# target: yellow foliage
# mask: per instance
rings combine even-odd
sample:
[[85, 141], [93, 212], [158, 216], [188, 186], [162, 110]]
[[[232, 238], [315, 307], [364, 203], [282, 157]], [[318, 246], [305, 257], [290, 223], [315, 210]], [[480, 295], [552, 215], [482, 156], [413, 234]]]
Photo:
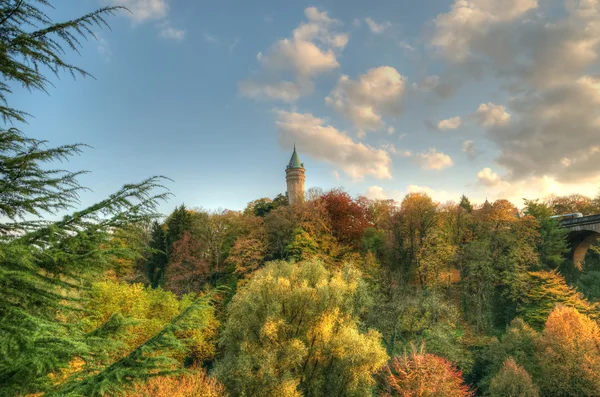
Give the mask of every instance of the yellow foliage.
[[[119, 339], [132, 349], [145, 341], [158, 332], [185, 308], [191, 304], [193, 296], [184, 296], [180, 301], [174, 293], [159, 289], [154, 289], [138, 284], [121, 283], [112, 281], [97, 282], [92, 286], [91, 299], [88, 306], [94, 310], [94, 315], [84, 319], [87, 329], [91, 331], [106, 322], [113, 314], [118, 313], [135, 321]], [[207, 309], [192, 318], [193, 324], [189, 330], [181, 332], [177, 336], [186, 341], [187, 346], [193, 359], [200, 362], [214, 357], [215, 350], [214, 346], [217, 334], [218, 324], [212, 309]], [[175, 357], [181, 359], [184, 357]]]
[[176, 376], [163, 376], [150, 378], [146, 383], [142, 384], [136, 385], [135, 390], [125, 395], [125, 397], [135, 397], [139, 396], [154, 397], [224, 397], [227, 395], [223, 386], [216, 380], [208, 376], [204, 370], [199, 370], [188, 374]]

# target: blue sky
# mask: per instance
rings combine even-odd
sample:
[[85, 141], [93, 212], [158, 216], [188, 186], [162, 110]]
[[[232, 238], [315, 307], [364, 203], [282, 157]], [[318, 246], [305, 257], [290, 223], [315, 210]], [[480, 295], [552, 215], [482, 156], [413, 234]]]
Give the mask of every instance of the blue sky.
[[64, 74], [46, 94], [15, 89], [11, 102], [35, 116], [23, 130], [54, 145], [81, 142], [93, 146], [66, 166], [71, 169], [92, 171], [81, 179], [94, 192], [83, 196], [83, 204], [90, 204], [124, 185], [159, 173], [175, 180], [166, 184], [176, 196], [161, 208], [166, 213], [181, 202], [192, 207], [243, 209], [250, 200], [285, 192], [285, 167], [295, 141], [306, 168], [307, 185], [325, 189], [342, 186], [355, 195], [400, 199], [409, 191], [425, 191], [441, 202], [466, 194], [475, 201], [505, 197], [520, 205], [521, 199], [571, 193], [596, 194], [600, 173], [599, 119], [600, 81], [596, 79], [600, 26], [599, 1], [474, 0], [382, 1], [323, 1], [319, 2], [150, 0], [59, 0], [50, 14], [57, 20], [73, 18], [107, 4], [124, 4], [134, 11], [107, 18], [113, 30], [98, 30], [99, 41], [87, 41], [80, 55], [68, 54], [68, 59], [92, 73], [96, 79], [73, 79]]

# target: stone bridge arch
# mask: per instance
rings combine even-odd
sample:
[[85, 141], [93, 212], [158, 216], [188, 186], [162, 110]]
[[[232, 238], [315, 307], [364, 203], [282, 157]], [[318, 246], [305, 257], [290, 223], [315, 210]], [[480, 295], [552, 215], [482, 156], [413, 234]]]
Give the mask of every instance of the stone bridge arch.
[[570, 251], [570, 259], [572, 259], [575, 266], [581, 268], [587, 252], [591, 245], [600, 238], [600, 215], [591, 215], [582, 217], [562, 220], [560, 223], [565, 228], [569, 229], [568, 240]]
[[577, 268], [581, 269], [587, 252], [591, 245], [600, 238], [600, 232], [592, 230], [583, 230], [579, 231], [571, 231], [568, 236], [568, 241], [570, 249], [569, 259], [572, 259], [573, 263]]

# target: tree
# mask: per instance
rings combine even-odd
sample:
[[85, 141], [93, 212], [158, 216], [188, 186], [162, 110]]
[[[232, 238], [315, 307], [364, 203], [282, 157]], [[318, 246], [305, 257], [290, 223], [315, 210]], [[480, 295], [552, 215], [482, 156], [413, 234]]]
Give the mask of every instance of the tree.
[[223, 397], [227, 396], [225, 388], [213, 378], [209, 377], [204, 370], [201, 369], [180, 375], [158, 376], [150, 378], [144, 383], [136, 384], [134, 391], [126, 394], [125, 397], [135, 397], [139, 396], [154, 397], [191, 397]]
[[395, 215], [392, 222], [392, 230], [395, 248], [403, 265], [404, 272], [412, 274], [415, 273], [418, 266], [418, 252], [428, 234], [435, 226], [438, 219], [437, 205], [428, 195], [421, 193], [409, 193], [403, 200], [401, 204], [400, 209]]
[[[111, 243], [115, 230], [155, 218], [158, 202], [168, 197], [162, 186], [164, 178], [153, 177], [139, 183], [127, 185], [107, 198], [89, 207], [67, 215], [54, 222], [44, 221], [40, 218], [48, 212], [71, 211], [78, 204], [77, 195], [83, 188], [76, 179], [79, 174], [54, 168], [48, 164], [81, 152], [83, 145], [70, 145], [46, 149], [44, 141], [27, 137], [15, 127], [0, 129], [0, 221], [0, 286], [0, 395], [43, 394], [47, 396], [97, 396], [121, 392], [127, 384], [156, 372], [169, 371], [177, 365], [177, 361], [159, 353], [166, 347], [182, 347], [173, 334], [187, 327], [184, 320], [207, 302], [204, 298], [195, 301], [142, 345], [113, 359], [110, 353], [117, 347], [112, 337], [122, 332], [128, 321], [121, 316], [113, 316], [96, 329], [87, 332], [79, 321], [90, 285], [118, 260], [130, 260], [139, 254], [129, 247]], [[104, 18], [123, 7], [106, 7], [71, 21], [56, 23], [41, 8], [51, 4], [46, 0], [14, 0], [0, 3], [0, 101], [0, 112], [5, 122], [23, 122], [28, 115], [24, 111], [10, 107], [7, 98], [13, 82], [31, 90], [45, 90], [50, 80], [43, 74], [49, 70], [57, 75], [62, 71], [87, 76], [87, 72], [64, 61], [65, 47], [78, 51], [80, 39], [93, 36], [92, 28], [107, 26]], [[76, 357], [86, 363], [77, 374], [58, 384], [52, 381], [54, 375], [65, 369]]]
[[492, 379], [501, 372], [507, 360], [511, 360], [521, 367], [535, 379], [539, 378], [540, 370], [536, 355], [540, 334], [520, 318], [515, 318], [506, 329], [500, 340], [494, 339], [488, 346], [484, 353], [485, 361], [485, 375], [478, 385], [481, 391], [489, 390]]
[[370, 225], [367, 212], [367, 203], [363, 200], [353, 200], [349, 194], [341, 190], [335, 189], [328, 192], [321, 197], [324, 203], [331, 226], [331, 232], [338, 241], [342, 243], [358, 247], [362, 236], [367, 227]]
[[459, 206], [460, 207], [468, 213], [470, 213], [474, 210], [473, 209], [472, 205], [467, 197], [463, 194], [460, 199]]
[[489, 392], [490, 397], [539, 397], [539, 389], [532, 381], [531, 377], [524, 368], [519, 366], [511, 357], [504, 362], [502, 367], [495, 377], [491, 381]]
[[491, 310], [495, 284], [497, 279], [493, 266], [493, 261], [488, 240], [470, 242], [465, 248], [461, 260], [461, 285], [462, 291], [464, 312], [469, 319], [474, 322], [478, 330], [482, 330], [486, 329], [490, 326], [492, 319], [492, 315]]
[[600, 330], [597, 323], [574, 308], [560, 306], [553, 310], [545, 324], [545, 328], [541, 337], [538, 350], [538, 357], [541, 367], [541, 375], [538, 381], [543, 395], [561, 396], [600, 396]]
[[566, 238], [568, 234], [568, 230], [560, 227], [558, 220], [550, 218], [552, 215], [552, 209], [544, 203], [539, 203], [538, 200], [525, 200], [526, 207], [524, 211], [525, 215], [534, 217], [538, 223], [539, 237], [536, 244], [537, 250], [539, 254], [541, 266], [553, 269], [558, 267], [564, 260], [564, 255], [568, 250]]
[[166, 229], [165, 237], [166, 243], [166, 251], [170, 259], [174, 243], [180, 240], [183, 236], [185, 231], [189, 231], [192, 227], [192, 216], [183, 203], [173, 211], [165, 221]]
[[385, 380], [384, 391], [380, 395], [384, 397], [400, 396], [405, 397], [421, 397], [434, 396], [457, 397], [469, 397], [475, 395], [464, 382], [461, 371], [457, 369], [447, 360], [441, 357], [424, 352], [423, 347], [418, 351], [414, 349], [410, 354], [406, 353], [402, 356], [394, 357], [385, 370]]
[[367, 395], [374, 383], [372, 374], [384, 366], [387, 357], [380, 345], [378, 332], [370, 330], [365, 333], [359, 332], [357, 319], [355, 313], [362, 283], [359, 272], [350, 267], [334, 272], [328, 272], [317, 260], [293, 264], [281, 261], [268, 263], [265, 268], [256, 272], [234, 297], [229, 306], [221, 341], [224, 356], [217, 364], [215, 373], [233, 396], [328, 396], [332, 395], [361, 396]]
[[591, 303], [586, 300], [581, 293], [569, 286], [561, 275], [554, 271], [542, 272], [529, 272], [529, 280], [524, 290], [524, 300], [521, 304], [518, 310], [521, 317], [529, 324], [541, 330], [549, 315], [558, 303], [566, 306], [575, 308], [580, 312], [589, 316], [596, 320], [600, 314], [600, 308], [597, 303]]
[[164, 281], [166, 266], [167, 268], [168, 259], [166, 251], [166, 238], [163, 227], [156, 219], [152, 224], [152, 233], [149, 248], [151, 249], [151, 253], [146, 263], [147, 274], [151, 286], [155, 288], [162, 284]]
[[166, 272], [166, 280], [165, 287], [179, 296], [194, 292], [199, 292], [203, 284], [210, 272], [210, 263], [204, 258], [203, 251], [203, 247], [199, 240], [191, 235], [190, 231], [185, 231], [181, 239], [175, 242], [172, 249], [170, 262]]

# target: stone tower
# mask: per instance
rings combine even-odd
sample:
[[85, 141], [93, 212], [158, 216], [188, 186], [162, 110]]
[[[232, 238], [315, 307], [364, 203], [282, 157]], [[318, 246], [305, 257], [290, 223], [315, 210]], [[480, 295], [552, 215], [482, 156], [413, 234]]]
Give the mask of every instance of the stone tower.
[[305, 173], [304, 164], [300, 162], [294, 143], [294, 150], [289, 163], [286, 168], [287, 197], [290, 205], [293, 205], [304, 201], [304, 191]]

